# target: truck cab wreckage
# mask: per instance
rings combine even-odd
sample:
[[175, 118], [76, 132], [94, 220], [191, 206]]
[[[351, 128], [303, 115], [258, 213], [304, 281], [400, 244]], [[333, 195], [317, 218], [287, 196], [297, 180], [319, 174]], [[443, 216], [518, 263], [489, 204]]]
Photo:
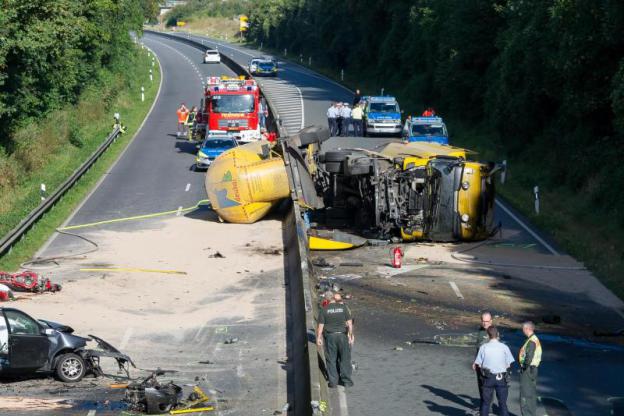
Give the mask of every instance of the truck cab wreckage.
[[304, 129], [295, 135], [281, 139], [275, 148], [268, 142], [250, 143], [227, 152], [217, 159], [206, 175], [206, 190], [216, 212], [226, 221], [250, 223], [262, 218], [277, 201], [290, 195], [299, 205], [306, 222], [310, 224], [310, 248], [315, 249], [333, 249], [348, 248], [366, 243], [366, 239], [414, 241], [418, 240], [441, 241], [473, 241], [486, 239], [494, 231], [494, 176], [501, 168], [498, 164], [468, 161], [469, 150], [432, 143], [387, 143], [373, 149], [359, 148], [342, 148], [324, 149], [330, 133], [324, 128], [313, 126]]

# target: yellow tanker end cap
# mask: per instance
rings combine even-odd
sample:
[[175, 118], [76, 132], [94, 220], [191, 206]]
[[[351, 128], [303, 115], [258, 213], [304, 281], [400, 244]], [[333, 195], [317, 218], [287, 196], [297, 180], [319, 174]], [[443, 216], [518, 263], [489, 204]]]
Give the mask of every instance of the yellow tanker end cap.
[[366, 244], [367, 240], [359, 236], [337, 230], [326, 230], [308, 229], [309, 237], [309, 248], [312, 250], [345, 250], [361, 246]]
[[309, 239], [309, 246], [310, 250], [319, 250], [317, 251], [326, 250], [343, 250], [350, 249], [354, 247], [354, 245], [350, 243], [335, 241], [327, 239], [311, 236]]
[[208, 170], [205, 181], [206, 190], [213, 209], [223, 220], [233, 223], [254, 223], [266, 215], [274, 204], [280, 200], [289, 196], [290, 190], [285, 166], [282, 158], [278, 157], [262, 159], [262, 144], [269, 144], [264, 141], [254, 142], [229, 150], [215, 159]]

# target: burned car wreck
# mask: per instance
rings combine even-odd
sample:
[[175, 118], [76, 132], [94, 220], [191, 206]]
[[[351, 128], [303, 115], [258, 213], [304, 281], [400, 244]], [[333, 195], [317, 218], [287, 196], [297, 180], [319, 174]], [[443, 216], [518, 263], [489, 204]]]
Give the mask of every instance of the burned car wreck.
[[393, 239], [405, 241], [421, 240], [442, 241], [471, 241], [486, 239], [494, 231], [494, 176], [503, 167], [494, 163], [475, 162], [468, 159], [469, 150], [431, 143], [378, 142], [362, 141], [362, 148], [340, 148], [340, 139], [333, 138], [330, 145], [328, 130], [318, 127], [309, 127], [282, 141], [282, 147], [292, 189], [313, 232], [325, 229], [344, 229], [370, 239]]
[[[84, 337], [76, 335], [71, 327], [50, 321], [44, 320], [37, 320], [17, 309], [11, 308], [0, 308], [0, 377], [20, 377], [39, 373], [48, 374], [53, 374], [60, 380], [64, 382], [78, 382], [87, 374], [98, 376], [105, 375], [100, 365], [100, 360], [107, 357], [116, 360], [119, 370], [129, 377], [129, 366], [134, 364], [130, 358], [105, 341], [95, 336]], [[94, 341], [97, 345], [96, 349], [87, 348], [88, 341]]]

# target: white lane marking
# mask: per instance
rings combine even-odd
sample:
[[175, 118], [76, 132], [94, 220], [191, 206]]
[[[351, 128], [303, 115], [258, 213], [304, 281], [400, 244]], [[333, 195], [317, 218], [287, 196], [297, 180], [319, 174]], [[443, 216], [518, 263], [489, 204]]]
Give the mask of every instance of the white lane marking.
[[176, 216], [180, 216], [183, 208], [182, 206], [179, 206], [176, 213]]
[[188, 192], [190, 190], [191, 184], [189, 183], [187, 183], [185, 190], [185, 192]]
[[348, 411], [347, 400], [344, 387], [340, 386], [338, 389], [338, 396], [339, 404], [341, 411], [341, 416], [348, 416]]
[[176, 49], [165, 43], [153, 39], [149, 39], [152, 41], [168, 48], [172, 50], [176, 53], [181, 56], [191, 65], [199, 79], [200, 82], [203, 82], [203, 78], [200, 73], [194, 62], [192, 61], [185, 55]]
[[456, 283], [452, 281], [450, 281], [449, 284], [455, 293], [458, 298], [464, 299], [464, 297], [460, 291]]
[[422, 265], [406, 265], [400, 268], [392, 268], [388, 266], [380, 266], [377, 268], [377, 272], [384, 277], [388, 278], [396, 275], [405, 273], [420, 269], [430, 267], [423, 263]]
[[87, 416], [95, 416], [96, 414], [96, 410], [89, 410], [87, 414]]
[[496, 205], [500, 208], [523, 228], [541, 244], [552, 254], [557, 256], [560, 255], [557, 251], [532, 230], [529, 226], [524, 223], [497, 199], [495, 201]]
[[119, 345], [119, 350], [123, 350], [125, 348], [129, 341], [134, 331], [135, 330], [131, 327], [130, 327], [128, 328], [127, 328], [121, 341]]

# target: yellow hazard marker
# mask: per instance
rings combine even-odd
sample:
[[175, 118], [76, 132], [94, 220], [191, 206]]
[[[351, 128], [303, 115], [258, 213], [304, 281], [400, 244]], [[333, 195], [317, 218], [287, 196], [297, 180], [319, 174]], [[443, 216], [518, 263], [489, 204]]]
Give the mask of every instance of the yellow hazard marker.
[[172, 274], [185, 275], [188, 273], [184, 271], [168, 270], [155, 269], [133, 268], [81, 268], [80, 271], [83, 272], [132, 272], [155, 273]]
[[207, 411], [215, 411], [214, 407], [210, 406], [209, 407], [197, 408], [188, 409], [176, 410], [172, 410], [168, 413], [172, 414], [170, 415], [195, 413]]

